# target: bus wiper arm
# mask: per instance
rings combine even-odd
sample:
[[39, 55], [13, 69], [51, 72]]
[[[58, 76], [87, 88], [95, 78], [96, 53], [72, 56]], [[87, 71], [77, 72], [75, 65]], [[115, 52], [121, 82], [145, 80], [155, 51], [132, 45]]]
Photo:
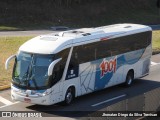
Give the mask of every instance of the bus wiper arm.
[[38, 88], [38, 87], [36, 82], [34, 78], [32, 80], [34, 85], [36, 88], [37, 90]]
[[23, 82], [30, 80], [26, 78], [28, 78], [28, 75], [27, 77], [29, 70], [29, 66], [28, 66], [27, 70], [24, 75], [23, 75], [21, 80], [19, 80], [19, 85]]

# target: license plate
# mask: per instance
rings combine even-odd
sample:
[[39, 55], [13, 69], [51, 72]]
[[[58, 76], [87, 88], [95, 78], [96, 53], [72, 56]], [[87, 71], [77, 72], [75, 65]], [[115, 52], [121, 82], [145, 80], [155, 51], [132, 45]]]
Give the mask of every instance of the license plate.
[[32, 102], [30, 101], [32, 100], [28, 98], [24, 98], [24, 101], [28, 103]]

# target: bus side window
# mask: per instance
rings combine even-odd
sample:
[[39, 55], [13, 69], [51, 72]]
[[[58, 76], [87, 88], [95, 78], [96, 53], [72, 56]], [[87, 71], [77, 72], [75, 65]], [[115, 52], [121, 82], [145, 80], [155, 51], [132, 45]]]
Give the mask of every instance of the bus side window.
[[79, 67], [79, 60], [78, 47], [74, 47], [72, 53], [68, 68], [66, 76], [66, 80], [71, 79], [77, 77], [78, 77]]
[[98, 59], [107, 58], [105, 57], [110, 57], [111, 55], [111, 49], [110, 45], [111, 47], [111, 42], [109, 41], [101, 41], [97, 43], [96, 48], [96, 60]]
[[54, 84], [58, 82], [61, 78], [63, 73], [63, 69], [61, 63], [57, 63], [54, 68], [52, 75], [52, 82], [53, 80], [52, 84]]
[[76, 51], [75, 53], [72, 54], [74, 54], [72, 58], [71, 56], [71, 58], [68, 69], [69, 70], [74, 69], [77, 65], [78, 67], [78, 55]]
[[57, 63], [54, 67], [51, 78], [52, 79], [51, 82], [52, 80], [52, 85], [53, 85], [59, 81], [60, 80], [61, 80], [64, 70], [68, 56], [69, 52], [70, 49], [68, 48], [56, 54], [57, 59], [58, 58], [62, 58], [62, 60]]

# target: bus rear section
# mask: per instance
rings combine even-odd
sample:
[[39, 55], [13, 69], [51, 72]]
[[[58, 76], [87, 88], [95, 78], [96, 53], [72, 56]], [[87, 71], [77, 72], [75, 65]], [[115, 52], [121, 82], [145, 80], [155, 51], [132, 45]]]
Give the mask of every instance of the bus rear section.
[[129, 34], [130, 35], [121, 36], [114, 38], [109, 38], [105, 40], [103, 39], [105, 38], [100, 38], [99, 37], [100, 41], [83, 45], [75, 46], [73, 48], [71, 59], [69, 64], [68, 71], [66, 77], [66, 79], [69, 83], [69, 80], [72, 84], [74, 83], [77, 89], [77, 95], [81, 95], [106, 88], [112, 86], [119, 84], [124, 83], [129, 86], [130, 86], [133, 80], [134, 79], [142, 77], [148, 74], [149, 73], [150, 61], [152, 53], [152, 49], [151, 44], [152, 33], [151, 30], [149, 30], [144, 32]]

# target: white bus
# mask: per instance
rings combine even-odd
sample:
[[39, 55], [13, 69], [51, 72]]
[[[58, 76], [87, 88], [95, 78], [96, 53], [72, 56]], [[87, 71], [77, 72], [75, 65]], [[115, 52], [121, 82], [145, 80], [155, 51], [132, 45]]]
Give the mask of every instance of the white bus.
[[112, 86], [123, 83], [128, 86], [130, 86], [133, 80], [137, 78], [142, 77], [148, 74], [149, 72], [150, 61], [152, 53], [152, 47], [151, 43], [152, 35], [152, 30], [149, 26], [134, 24], [116, 24], [112, 25], [94, 28], [85, 28], [66, 31], [47, 35], [42, 35], [34, 38], [28, 41], [21, 46], [17, 54], [12, 56], [7, 59], [5, 66], [7, 70], [9, 63], [10, 59], [15, 59], [13, 70], [11, 88], [11, 97], [15, 100], [37, 104], [46, 105], [51, 105], [63, 101], [67, 104], [71, 103], [74, 97], [80, 96], [86, 94], [99, 90]]

